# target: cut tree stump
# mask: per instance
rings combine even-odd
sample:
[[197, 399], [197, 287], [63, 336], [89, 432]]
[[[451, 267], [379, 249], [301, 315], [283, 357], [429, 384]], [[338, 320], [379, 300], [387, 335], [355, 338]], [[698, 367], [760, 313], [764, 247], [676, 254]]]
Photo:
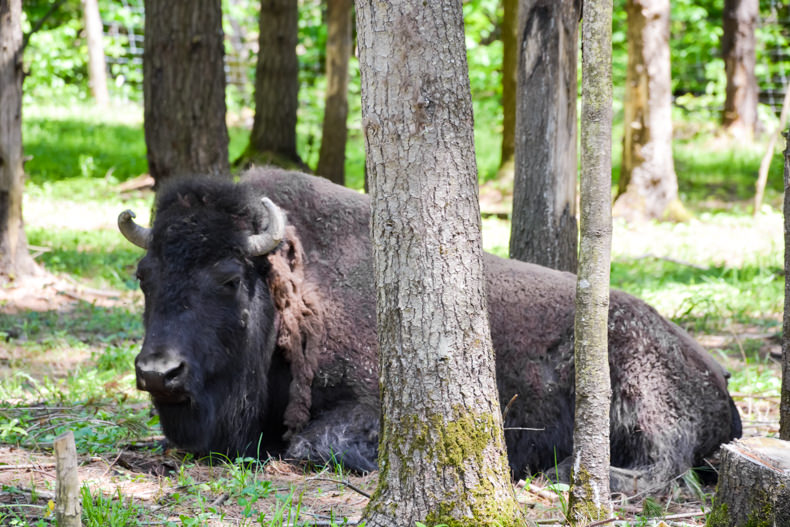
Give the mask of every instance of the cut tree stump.
[[749, 438], [722, 446], [718, 485], [714, 501], [713, 509], [706, 523], [707, 527], [790, 527], [790, 442], [772, 438]]
[[56, 461], [56, 498], [55, 509], [57, 524], [61, 527], [81, 527], [81, 506], [79, 480], [77, 467], [78, 462], [73, 432], [69, 431], [54, 439], [54, 450]]

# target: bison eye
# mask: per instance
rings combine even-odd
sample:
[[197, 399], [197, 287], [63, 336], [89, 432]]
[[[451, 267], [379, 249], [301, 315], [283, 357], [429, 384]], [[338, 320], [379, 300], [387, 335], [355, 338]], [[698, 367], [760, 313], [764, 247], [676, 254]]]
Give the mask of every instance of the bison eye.
[[225, 279], [222, 283], [223, 287], [230, 291], [234, 291], [238, 289], [240, 284], [241, 280], [240, 276], [234, 276]]

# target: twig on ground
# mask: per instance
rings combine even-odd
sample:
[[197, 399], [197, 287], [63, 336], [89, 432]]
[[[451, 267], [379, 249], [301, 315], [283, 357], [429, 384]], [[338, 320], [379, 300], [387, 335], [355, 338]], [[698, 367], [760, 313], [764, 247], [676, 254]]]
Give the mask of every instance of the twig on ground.
[[100, 478], [104, 478], [118, 461], [125, 451], [125, 449], [121, 448], [119, 453], [118, 454], [113, 460], [111, 463], [109, 463], [105, 471]]
[[48, 468], [55, 467], [55, 463], [35, 463], [31, 464], [5, 465], [0, 465], [0, 471], [7, 470], [24, 470], [33, 469]]
[[317, 477], [308, 478], [309, 481], [323, 481], [335, 483], [344, 485], [350, 489], [360, 494], [369, 499], [371, 498], [371, 495], [345, 480], [337, 480], [329, 478]]
[[230, 496], [229, 493], [224, 493], [218, 497], [209, 504], [209, 507], [217, 507], [221, 505], [226, 501], [227, 501]]

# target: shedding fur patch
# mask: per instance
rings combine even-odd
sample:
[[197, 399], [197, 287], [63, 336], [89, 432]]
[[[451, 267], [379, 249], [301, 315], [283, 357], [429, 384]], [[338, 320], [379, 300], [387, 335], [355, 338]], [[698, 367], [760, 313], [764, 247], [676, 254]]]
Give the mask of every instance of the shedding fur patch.
[[295, 433], [301, 430], [309, 421], [312, 402], [311, 387], [318, 365], [318, 361], [324, 336], [323, 314], [318, 293], [315, 288], [305, 281], [303, 248], [293, 227], [288, 225], [283, 243], [277, 250], [268, 256], [271, 267], [269, 278], [269, 286], [278, 317], [277, 346], [290, 365], [292, 379], [289, 389], [289, 399], [284, 416], [284, 423], [288, 430], [284, 439], [288, 439]]

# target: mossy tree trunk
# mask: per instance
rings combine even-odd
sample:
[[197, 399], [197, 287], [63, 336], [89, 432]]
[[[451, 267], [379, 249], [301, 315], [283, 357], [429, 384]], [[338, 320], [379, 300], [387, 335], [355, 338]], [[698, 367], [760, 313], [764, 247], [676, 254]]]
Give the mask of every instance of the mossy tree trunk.
[[502, 79], [502, 95], [503, 127], [499, 173], [498, 177], [503, 178], [512, 177], [514, 166], [516, 115], [518, 47], [518, 10], [519, 0], [503, 0], [502, 36], [503, 48]]
[[612, 59], [611, 37], [612, 5], [611, 0], [585, 0], [582, 29], [583, 46], [582, 71], [581, 163], [580, 220], [581, 229], [579, 264], [577, 278], [574, 336], [575, 370], [575, 407], [572, 481], [569, 504], [569, 519], [573, 525], [582, 525], [608, 517], [612, 513], [609, 495], [611, 386], [608, 359], [608, 317], [611, 237], [612, 229], [610, 198], [611, 181]]
[[577, 183], [577, 71], [578, 29], [581, 6], [579, 0], [521, 0], [519, 4], [518, 45], [518, 92], [517, 96], [515, 170], [512, 222], [509, 257], [575, 273], [577, 261], [576, 187]]
[[344, 167], [347, 133], [349, 62], [352, 51], [352, 28], [353, 0], [327, 0], [327, 16], [328, 34], [326, 46], [326, 70], [327, 84], [321, 144], [318, 163], [316, 171], [318, 175], [325, 177], [338, 184], [345, 185]]
[[289, 168], [305, 168], [297, 150], [296, 134], [299, 80], [299, 66], [296, 48], [298, 41], [298, 0], [261, 0], [259, 27], [259, 46], [256, 69], [255, 88], [255, 113], [249, 145], [241, 160], [242, 163], [273, 164]]
[[739, 137], [751, 138], [756, 130], [758, 119], [757, 113], [758, 87], [755, 72], [756, 57], [755, 52], [756, 42], [755, 31], [759, 18], [759, 0], [725, 0], [723, 12], [723, 32], [721, 43], [727, 80], [725, 102], [722, 117], [722, 124], [729, 132]]
[[174, 1], [170, 0], [145, 0], [144, 83], [144, 124], [149, 170], [158, 187], [166, 178], [199, 174], [230, 177], [228, 155], [228, 135], [225, 118], [225, 98], [224, 51], [221, 4], [219, 0]]
[[669, 39], [670, 35], [670, 0], [626, 0], [628, 56], [624, 110], [624, 132], [621, 170], [618, 188], [618, 196], [614, 205], [614, 214], [630, 220], [637, 220], [661, 218], [668, 214], [682, 214], [678, 199], [677, 177], [674, 168], [672, 149], [671, 82]]
[[781, 439], [790, 441], [790, 279], [786, 278], [790, 275], [790, 132], [785, 133], [786, 143], [784, 154], [784, 226], [785, 258], [784, 262], [785, 276], [785, 292], [782, 345], [782, 383], [780, 405], [780, 428], [779, 435]]
[[378, 345], [380, 354], [381, 428], [378, 487], [363, 516], [369, 527], [414, 525], [418, 521], [430, 525], [515, 525], [522, 522], [510, 480], [496, 383], [482, 263], [481, 230], [474, 151], [472, 105], [466, 57], [461, 0], [441, 2], [417, 2], [394, 0], [384, 5], [374, 0], [356, 1], [362, 85], [362, 118], [372, 201], [371, 228], [377, 296]]
[[21, 278], [35, 271], [35, 265], [28, 252], [26, 236], [23, 226], [22, 203], [24, 184], [22, 133], [21, 117], [22, 111], [22, 83], [23, 79], [22, 56], [22, 44], [23, 40], [21, 20], [22, 10], [20, 0], [0, 0], [0, 282]]

